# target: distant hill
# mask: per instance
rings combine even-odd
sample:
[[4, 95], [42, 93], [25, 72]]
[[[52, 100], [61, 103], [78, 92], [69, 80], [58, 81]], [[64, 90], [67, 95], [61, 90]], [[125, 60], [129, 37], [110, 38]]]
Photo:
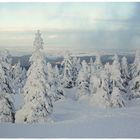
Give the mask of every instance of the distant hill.
[[[16, 56], [13, 56], [13, 60], [12, 64], [14, 65], [16, 63], [20, 60], [21, 64], [21, 66], [26, 68], [27, 69], [28, 69], [30, 65], [29, 60], [29, 59], [31, 55], [25, 55], [20, 57]], [[63, 61], [63, 57], [62, 56], [58, 57], [48, 56], [50, 57], [46, 57], [47, 62], [49, 62], [53, 65], [59, 64], [58, 65]], [[112, 59], [113, 55], [103, 55], [102, 57], [101, 55], [101, 60], [104, 65], [106, 62], [112, 63]], [[127, 59], [129, 64], [131, 64], [134, 60], [134, 55], [133, 55], [127, 54], [129, 55], [119, 55], [119, 58], [123, 58], [121, 57], [126, 56]], [[95, 56], [77, 56], [80, 57], [81, 62], [83, 60], [85, 60], [89, 63], [91, 57], [92, 57], [94, 62], [95, 60]]]

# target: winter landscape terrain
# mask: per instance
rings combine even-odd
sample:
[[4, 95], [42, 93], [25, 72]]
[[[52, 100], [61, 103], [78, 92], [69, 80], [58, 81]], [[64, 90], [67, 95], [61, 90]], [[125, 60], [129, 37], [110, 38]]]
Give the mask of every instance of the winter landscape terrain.
[[94, 107], [84, 102], [78, 102], [73, 100], [74, 93], [73, 89], [69, 90], [65, 90], [66, 98], [61, 100], [54, 104], [54, 109], [52, 117], [54, 122], [39, 124], [9, 124], [2, 123], [0, 126], [0, 137], [3, 138], [139, 138], [140, 136], [139, 129], [140, 131], [140, 123], [138, 123], [140, 119], [140, 100], [138, 99], [127, 105], [127, 108], [107, 109], [100, 108]]
[[38, 29], [33, 44], [35, 49], [32, 54], [26, 61], [27, 65], [21, 64], [21, 59], [13, 57], [10, 54], [7, 50], [0, 52], [0, 137], [3, 138], [97, 138], [139, 138], [140, 136], [140, 90], [140, 53], [138, 49], [134, 55], [122, 55], [116, 54], [109, 56], [101, 56], [99, 51], [96, 56], [80, 57], [72, 55], [68, 50], [63, 58], [56, 58], [56, 61], [51, 61], [47, 59], [43, 52], [43, 40], [40, 32]]

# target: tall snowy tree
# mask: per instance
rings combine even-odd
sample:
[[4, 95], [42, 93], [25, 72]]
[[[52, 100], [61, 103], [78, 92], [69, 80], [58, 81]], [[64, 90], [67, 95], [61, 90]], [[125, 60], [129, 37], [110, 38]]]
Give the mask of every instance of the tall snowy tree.
[[131, 78], [133, 78], [140, 74], [140, 68], [139, 64], [140, 60], [140, 50], [137, 50], [135, 54], [135, 58], [133, 64], [131, 65], [130, 74]]
[[130, 99], [135, 98], [140, 98], [140, 54], [139, 50], [137, 51], [136, 52], [135, 59], [133, 65], [132, 63], [131, 72], [131, 78], [132, 78], [130, 82], [129, 83], [131, 90], [131, 92]]
[[12, 61], [10, 53], [6, 50], [5, 51], [1, 51], [0, 54], [0, 122], [11, 122], [13, 123], [15, 119], [14, 120], [15, 116], [15, 113], [14, 102], [12, 98], [13, 89], [12, 88], [12, 73], [11, 69], [12, 69], [11, 61]]
[[15, 115], [15, 111], [14, 104], [13, 105], [14, 101], [12, 100], [11, 89], [9, 89], [10, 86], [8, 84], [9, 81], [8, 80], [7, 82], [8, 78], [6, 74], [7, 74], [7, 69], [3, 69], [5, 68], [3, 66], [1, 62], [0, 65], [0, 122], [11, 122], [13, 123], [15, 119], [14, 120]]
[[122, 77], [121, 75], [123, 81], [123, 85], [127, 92], [126, 98], [127, 98], [128, 100], [131, 95], [131, 87], [129, 86], [130, 80], [131, 79], [129, 73], [129, 66], [127, 60], [126, 56], [125, 58], [124, 56], [121, 61], [121, 73]]
[[72, 79], [74, 86], [76, 85], [76, 81], [78, 76], [79, 71], [81, 67], [80, 62], [80, 57], [78, 60], [78, 58], [74, 56], [73, 58], [72, 56]]
[[123, 81], [121, 77], [121, 69], [119, 61], [119, 57], [116, 55], [115, 54], [114, 59], [111, 70], [111, 74], [112, 86], [111, 101], [111, 106], [114, 107], [121, 107], [125, 106], [125, 103], [124, 96], [123, 96], [126, 91], [124, 87], [123, 86]]
[[63, 83], [64, 87], [69, 88], [73, 87], [74, 85], [72, 78], [72, 57], [70, 53], [71, 52], [66, 52], [64, 59], [64, 62], [63, 60], [62, 64], [64, 68], [63, 73]]
[[77, 88], [76, 99], [79, 99], [86, 95], [89, 95], [89, 72], [90, 70], [88, 65], [86, 61], [84, 59], [82, 62], [82, 66], [79, 72], [78, 77], [76, 82]]
[[[46, 60], [42, 51], [42, 47], [37, 44], [43, 45], [42, 44], [42, 42], [34, 41], [34, 46], [37, 47], [36, 51], [34, 52], [30, 58], [30, 61], [31, 65], [27, 73], [27, 80], [23, 90], [24, 100], [24, 104], [20, 110], [16, 113], [16, 122], [25, 123], [29, 123], [44, 122], [48, 120], [48, 115], [52, 113], [52, 109], [53, 107], [52, 102], [50, 97], [51, 93], [50, 94], [51, 90], [49, 85], [47, 82], [45, 72]], [[35, 40], [41, 40], [40, 32], [37, 32]], [[39, 48], [41, 49], [38, 49]]]
[[12, 59], [10, 54], [9, 51], [5, 50], [6, 51], [1, 51], [0, 54], [0, 62], [1, 66], [0, 66], [3, 72], [3, 76], [1, 78], [0, 76], [0, 80], [1, 90], [6, 92], [7, 93], [15, 93], [13, 92], [12, 83], [12, 79], [13, 81], [12, 76], [12, 66], [11, 62], [12, 64]]
[[125, 57], [123, 57], [121, 61], [121, 68], [122, 78], [125, 80], [130, 79], [129, 76], [130, 78], [128, 68], [127, 58]]

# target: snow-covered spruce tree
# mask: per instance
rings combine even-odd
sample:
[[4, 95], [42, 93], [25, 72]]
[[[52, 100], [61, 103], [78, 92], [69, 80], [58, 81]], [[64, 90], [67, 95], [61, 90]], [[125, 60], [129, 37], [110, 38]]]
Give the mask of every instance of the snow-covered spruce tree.
[[71, 52], [66, 52], [65, 56], [64, 57], [64, 61], [62, 62], [63, 68], [64, 66], [63, 73], [63, 82], [62, 82], [64, 87], [67, 88], [72, 88], [74, 85], [72, 78], [72, 57], [70, 53]]
[[81, 59], [74, 56], [73, 58], [72, 56], [72, 77], [73, 85], [75, 86], [76, 85], [76, 81], [78, 76], [79, 71], [81, 67], [80, 60]]
[[47, 65], [46, 69], [47, 81], [51, 88], [52, 93], [51, 98], [51, 99], [55, 101], [59, 99], [61, 99], [61, 98], [63, 94], [63, 88], [61, 84], [61, 81], [58, 67], [57, 66], [57, 65], [53, 68], [51, 64], [48, 62]]
[[101, 75], [100, 78], [100, 87], [99, 85], [96, 89], [96, 93], [95, 94], [91, 94], [90, 101], [92, 104], [97, 105], [101, 107], [109, 107], [110, 105], [110, 95], [109, 90], [110, 92], [109, 87], [109, 83], [110, 85], [109, 80], [109, 76], [107, 72], [103, 69], [102, 70], [100, 74]]
[[125, 58], [124, 56], [121, 61], [121, 73], [122, 77], [121, 75], [123, 81], [123, 85], [126, 91], [127, 91], [127, 96], [126, 94], [127, 99], [129, 99], [131, 95], [131, 87], [129, 86], [130, 80], [131, 79], [129, 73], [129, 66], [127, 60], [126, 56]]
[[[34, 46], [37, 48], [30, 58], [30, 61], [31, 65], [27, 73], [27, 79], [25, 85], [23, 89], [24, 100], [24, 104], [20, 110], [16, 113], [16, 122], [23, 123], [27, 123], [46, 122], [48, 119], [48, 115], [52, 113], [52, 109], [53, 107], [52, 102], [50, 97], [51, 93], [50, 94], [51, 90], [49, 85], [47, 82], [45, 72], [46, 60], [43, 53], [42, 48], [43, 47], [39, 47], [40, 44], [41, 46], [43, 42], [39, 42], [35, 41]], [[40, 40], [40, 33], [38, 30], [35, 40]]]
[[[107, 83], [107, 87], [106, 90], [109, 95], [111, 95], [113, 88], [112, 90], [113, 86], [112, 88], [111, 75], [111, 65], [108, 63], [107, 62], [104, 66], [104, 70], [106, 75], [105, 77], [107, 78], [105, 78]], [[101, 75], [101, 77], [102, 77], [102, 76]]]
[[130, 72], [131, 79], [132, 79], [138, 75], [140, 74], [139, 61], [140, 63], [140, 50], [137, 50], [135, 54], [135, 58], [133, 64], [131, 65]]
[[7, 93], [12, 94], [10, 93], [14, 93], [13, 91], [12, 82], [13, 78], [12, 80], [12, 67], [11, 62], [12, 64], [12, 59], [10, 54], [9, 51], [5, 50], [6, 51], [1, 51], [0, 54], [0, 60], [1, 68], [3, 71], [3, 77], [0, 77], [0, 80], [1, 90], [6, 92]]
[[97, 54], [95, 62], [93, 64], [93, 60], [94, 59], [90, 58], [90, 83], [89, 88], [90, 86], [90, 91], [91, 95], [96, 93], [98, 88], [101, 87], [101, 72], [103, 68], [103, 66], [100, 59], [100, 55], [98, 54]]
[[15, 119], [15, 110], [13, 102], [13, 99], [12, 99], [10, 94], [9, 94], [4, 91], [4, 93], [1, 89], [0, 92], [0, 123], [7, 122], [9, 122], [14, 123]]
[[99, 72], [103, 67], [101, 60], [101, 57], [99, 53], [97, 55], [96, 53], [96, 58], [94, 64], [95, 70]]
[[129, 83], [131, 90], [131, 94], [129, 99], [136, 98], [140, 98], [140, 52], [138, 51], [137, 50], [135, 57], [134, 63], [132, 64], [131, 71], [131, 81]]
[[47, 81], [50, 86], [51, 87], [54, 83], [54, 74], [52, 66], [48, 61], [46, 68]]
[[14, 93], [20, 93], [20, 91], [23, 87], [25, 83], [26, 77], [26, 71], [24, 67], [23, 70], [21, 66], [20, 65], [20, 60], [18, 63], [14, 65], [13, 70], [12, 68], [13, 72], [12, 71], [13, 75], [13, 89]]
[[121, 69], [122, 77], [126, 82], [129, 78], [130, 79], [128, 68], [128, 64], [127, 59], [126, 57], [123, 57], [121, 61]]
[[[11, 92], [10, 91], [12, 90], [8, 89], [9, 85], [8, 87], [6, 81], [7, 80], [7, 76], [5, 72], [5, 68], [4, 70], [1, 63], [0, 64], [0, 123], [3, 122], [10, 122], [14, 123], [15, 119], [15, 110], [12, 98]], [[9, 91], [11, 93], [9, 93], [5, 91]]]
[[89, 84], [90, 95], [91, 94], [95, 94], [97, 91], [97, 87], [98, 89], [101, 85], [101, 81], [99, 75], [98, 76], [93, 66], [91, 69], [90, 77]]
[[82, 62], [82, 66], [79, 72], [78, 77], [76, 83], [77, 92], [76, 93], [76, 98], [77, 100], [81, 98], [81, 99], [85, 96], [89, 95], [89, 72], [90, 70], [88, 65], [86, 61], [84, 59]]
[[61, 82], [61, 76], [57, 65], [56, 65], [53, 70], [54, 72], [54, 83], [53, 90], [55, 91], [53, 91], [55, 94], [55, 98], [54, 96], [55, 100], [61, 99], [62, 97], [63, 95], [64, 97], [63, 91], [64, 93], [63, 89], [64, 90], [62, 85]]
[[123, 86], [123, 81], [121, 77], [121, 73], [120, 69], [121, 71], [120, 67], [119, 58], [116, 54], [114, 57], [114, 59], [111, 70], [111, 74], [112, 86], [111, 101], [111, 106], [114, 107], [123, 107], [125, 106], [124, 93], [126, 92]]
[[[92, 73], [96, 72], [94, 70], [94, 63], [92, 57], [90, 59], [90, 73]], [[93, 72], [92, 71], [93, 69]]]

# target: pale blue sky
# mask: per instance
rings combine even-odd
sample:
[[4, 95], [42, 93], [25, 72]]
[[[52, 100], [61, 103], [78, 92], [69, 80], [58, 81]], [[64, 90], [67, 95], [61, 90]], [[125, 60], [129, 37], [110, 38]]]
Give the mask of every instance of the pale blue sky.
[[44, 47], [46, 51], [54, 52], [61, 51], [65, 49], [81, 51], [85, 52], [85, 50], [89, 50], [88, 51], [96, 49], [100, 50], [107, 49], [134, 49], [140, 47], [140, 3], [0, 3], [0, 49], [5, 48], [15, 52], [29, 52], [33, 51], [32, 43], [34, 38], [34, 34], [35, 30], [40, 29], [45, 43]]

